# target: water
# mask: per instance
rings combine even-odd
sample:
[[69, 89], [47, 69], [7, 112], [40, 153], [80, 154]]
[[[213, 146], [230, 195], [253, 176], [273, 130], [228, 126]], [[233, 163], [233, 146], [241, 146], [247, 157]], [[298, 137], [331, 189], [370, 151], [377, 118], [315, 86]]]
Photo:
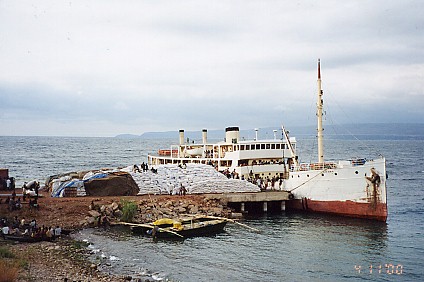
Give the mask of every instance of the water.
[[[355, 280], [360, 281], [422, 281], [424, 276], [424, 206], [423, 178], [424, 174], [424, 140], [387, 140], [380, 139], [361, 142], [353, 140], [326, 140], [325, 152], [329, 159], [376, 155], [381, 152], [386, 158], [389, 177], [387, 184], [389, 216], [387, 223], [339, 217], [298, 213], [287, 213], [247, 219], [243, 222], [264, 231], [258, 235], [237, 225], [228, 224], [224, 233], [211, 237], [194, 238], [181, 241], [164, 241], [154, 242], [148, 238], [132, 236], [127, 231], [118, 229], [108, 233], [98, 230], [84, 230], [76, 237], [91, 241], [93, 250], [98, 250], [92, 259], [103, 261], [103, 271], [159, 280], [164, 279], [175, 281], [339, 281]], [[161, 148], [168, 148], [169, 140], [153, 140], [101, 138], [29, 137], [0, 137], [0, 167], [8, 167], [10, 175], [16, 177], [18, 186], [31, 179], [44, 179], [50, 175], [64, 172], [107, 167], [125, 166], [146, 161], [147, 154]], [[298, 139], [298, 151], [303, 161], [315, 160], [316, 145], [309, 139]]]

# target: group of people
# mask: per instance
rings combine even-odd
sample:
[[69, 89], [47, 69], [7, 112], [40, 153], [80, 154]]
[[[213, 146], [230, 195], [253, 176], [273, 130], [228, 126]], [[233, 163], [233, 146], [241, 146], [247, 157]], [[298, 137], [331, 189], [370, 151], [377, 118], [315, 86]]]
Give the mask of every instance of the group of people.
[[[139, 172], [139, 173], [146, 172], [149, 170], [148, 165], [143, 162], [140, 166], [140, 167], [136, 164], [133, 165], [133, 169], [132, 170], [134, 173]], [[152, 167], [151, 169], [150, 169], [152, 173], [157, 173], [157, 169], [156, 169]]]
[[140, 167], [136, 164], [134, 164], [133, 168], [133, 172], [147, 172], [149, 169], [148, 164], [143, 162], [140, 166]]
[[232, 178], [235, 179], [240, 179], [239, 175], [235, 170], [235, 168], [231, 173], [228, 168], [226, 169], [222, 172], [225, 176], [227, 176], [228, 179]]
[[278, 177], [272, 177], [271, 179], [268, 177], [264, 179], [260, 177], [258, 177], [258, 178], [254, 180], [249, 178], [248, 181], [252, 183], [257, 185], [260, 189], [261, 191], [272, 190], [282, 190], [283, 184], [283, 179]]
[[5, 218], [0, 219], [0, 226], [3, 239], [5, 239], [6, 235], [29, 236], [35, 238], [39, 238], [45, 240], [52, 240], [56, 238], [61, 236], [62, 230], [60, 226], [52, 227], [53, 226], [48, 227], [44, 226], [38, 227], [36, 219], [32, 219], [28, 224], [24, 216], [20, 221], [16, 215], [11, 221]]
[[[22, 207], [22, 205], [20, 197], [16, 198], [16, 194], [14, 193], [13, 192], [12, 197], [8, 196], [5, 201], [5, 205], [6, 203], [8, 205], [8, 209], [9, 211], [20, 210]], [[0, 202], [1, 204], [1, 200]]]
[[[13, 191], [12, 195], [7, 197], [5, 200], [5, 204], [8, 205], [8, 209], [9, 211], [13, 211], [22, 209], [22, 203], [26, 201], [26, 194], [23, 194], [22, 200], [22, 202], [20, 197], [17, 197], [15, 191]], [[38, 199], [38, 195], [33, 198], [29, 197], [29, 208], [32, 209], [39, 209]], [[0, 199], [0, 204], [2, 204], [3, 199]]]

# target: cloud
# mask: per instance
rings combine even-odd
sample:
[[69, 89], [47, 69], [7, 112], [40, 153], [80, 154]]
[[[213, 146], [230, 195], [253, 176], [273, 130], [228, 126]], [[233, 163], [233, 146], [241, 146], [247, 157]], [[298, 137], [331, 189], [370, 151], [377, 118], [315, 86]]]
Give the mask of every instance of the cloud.
[[[424, 63], [424, 18], [420, 15], [424, 5], [421, 1], [378, 1], [368, 2], [346, 1], [342, 3], [328, 0], [319, 2], [307, 1], [288, 2], [276, 1], [124, 1], [1, 1], [0, 6], [0, 71], [1, 123], [13, 125], [2, 131], [7, 135], [70, 135], [114, 135], [122, 133], [140, 134], [145, 131], [210, 128], [217, 129], [232, 125], [249, 128], [284, 124], [288, 125], [315, 124], [316, 60], [321, 57], [326, 104], [330, 110], [332, 101], [353, 115], [353, 122], [382, 121], [422, 122], [424, 117], [421, 110], [424, 105], [423, 67]], [[335, 121], [346, 121], [340, 110], [334, 116]], [[362, 115], [356, 115], [357, 109], [361, 109]]]

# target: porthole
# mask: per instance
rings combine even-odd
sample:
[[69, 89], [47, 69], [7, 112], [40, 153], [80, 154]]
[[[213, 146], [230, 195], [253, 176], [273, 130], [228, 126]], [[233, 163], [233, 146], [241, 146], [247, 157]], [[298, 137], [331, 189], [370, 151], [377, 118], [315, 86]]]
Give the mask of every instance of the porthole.
[[337, 177], [337, 173], [338, 172], [334, 173]]
[[307, 177], [309, 177], [309, 174], [307, 174]]
[[300, 177], [300, 175], [297, 176]]
[[355, 174], [358, 174], [360, 172], [356, 171], [355, 170]]
[[324, 173], [322, 173], [322, 176], [324, 176]]

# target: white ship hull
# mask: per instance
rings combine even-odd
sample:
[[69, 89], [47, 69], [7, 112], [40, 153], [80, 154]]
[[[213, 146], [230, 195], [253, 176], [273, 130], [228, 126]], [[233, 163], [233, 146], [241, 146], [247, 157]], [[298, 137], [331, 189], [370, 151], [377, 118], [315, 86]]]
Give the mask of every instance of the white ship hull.
[[[385, 177], [386, 173], [385, 168], [385, 159], [381, 158], [373, 161], [367, 161], [361, 165], [353, 164], [350, 161], [340, 162], [330, 167], [324, 168], [320, 170], [302, 170], [291, 172], [289, 177], [285, 182], [284, 189], [291, 192], [295, 198], [288, 203], [288, 208], [320, 212], [375, 219], [385, 221], [387, 217], [386, 184]], [[371, 169], [375, 169], [379, 177], [379, 182], [375, 184], [370, 180], [372, 174]]]

